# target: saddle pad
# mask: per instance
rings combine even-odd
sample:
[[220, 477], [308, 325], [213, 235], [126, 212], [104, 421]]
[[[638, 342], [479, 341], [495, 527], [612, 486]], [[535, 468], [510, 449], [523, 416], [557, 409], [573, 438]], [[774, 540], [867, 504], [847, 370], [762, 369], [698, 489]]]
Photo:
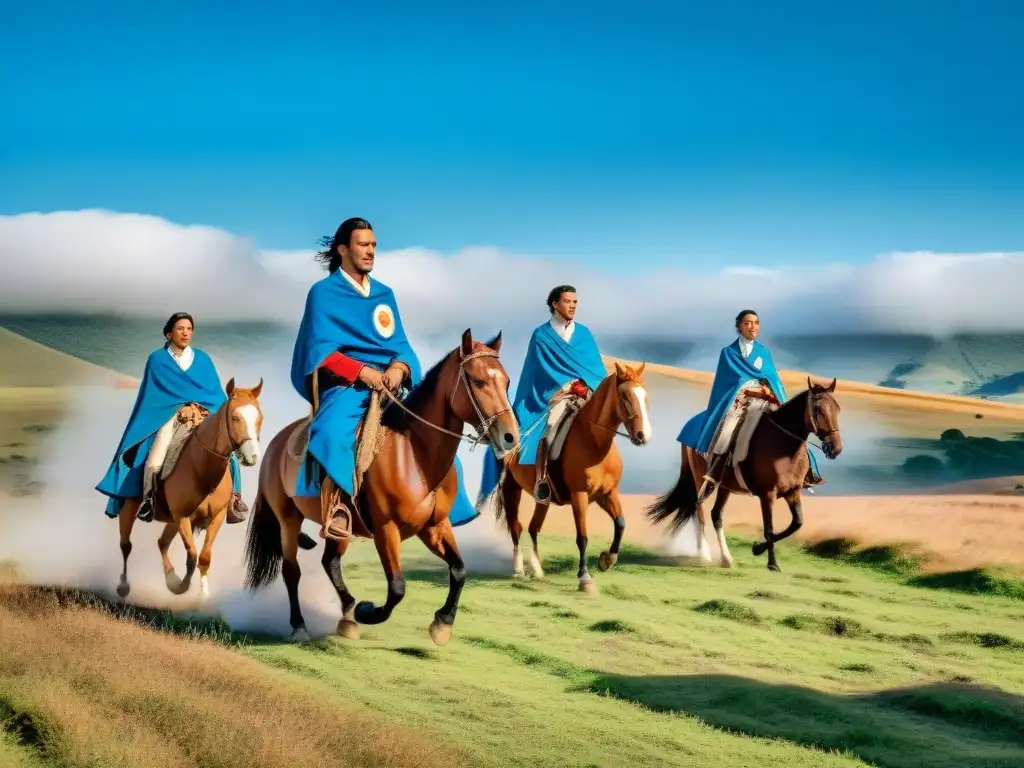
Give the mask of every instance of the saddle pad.
[[776, 406], [765, 400], [754, 398], [750, 398], [747, 405], [746, 412], [741, 421], [736, 437], [736, 441], [732, 457], [733, 462], [737, 464], [745, 460], [748, 454], [751, 439], [762, 417], [767, 413], [776, 410]]
[[744, 394], [745, 390], [749, 388], [760, 389], [759, 384], [753, 380], [746, 383], [739, 389], [739, 393], [722, 418], [716, 435], [711, 444], [711, 454], [720, 455], [728, 451], [737, 428], [742, 420], [749, 399]]

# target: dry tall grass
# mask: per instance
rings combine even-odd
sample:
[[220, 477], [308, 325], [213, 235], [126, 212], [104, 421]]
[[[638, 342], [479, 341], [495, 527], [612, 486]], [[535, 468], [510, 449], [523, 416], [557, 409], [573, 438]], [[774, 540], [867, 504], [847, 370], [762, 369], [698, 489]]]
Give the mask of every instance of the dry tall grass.
[[47, 765], [149, 768], [213, 766], [217, 768], [363, 766], [395, 768], [426, 768], [461, 765], [461, 758], [425, 735], [395, 726], [368, 715], [340, 711], [331, 700], [337, 694], [305, 687], [210, 641], [176, 638], [74, 603], [67, 592], [0, 583], [0, 717], [21, 741], [36, 747]]

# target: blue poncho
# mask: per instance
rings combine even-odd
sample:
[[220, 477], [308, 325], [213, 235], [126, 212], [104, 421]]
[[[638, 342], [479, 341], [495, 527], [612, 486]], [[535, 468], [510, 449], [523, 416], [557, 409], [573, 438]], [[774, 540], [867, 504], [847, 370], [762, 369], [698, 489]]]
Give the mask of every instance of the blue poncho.
[[[568, 381], [582, 379], [593, 391], [608, 375], [594, 337], [587, 327], [577, 322], [569, 343], [563, 340], [547, 322], [534, 330], [526, 355], [513, 404], [513, 409], [521, 431], [526, 431], [544, 416], [553, 393]], [[484, 456], [483, 472], [479, 499], [486, 499], [495, 488], [500, 477], [500, 465], [491, 447]], [[539, 426], [524, 438], [517, 460], [522, 466], [535, 463], [537, 448], [545, 431], [544, 426]]]
[[[748, 357], [743, 358], [738, 339], [721, 351], [706, 410], [692, 417], [683, 427], [677, 438], [678, 442], [706, 454], [710, 449], [717, 430], [725, 414], [737, 397], [742, 386], [752, 380], [766, 380], [773, 393], [783, 403], [787, 398], [786, 392], [773, 359], [767, 347], [755, 340]], [[817, 475], [817, 464], [814, 455], [808, 452], [812, 471]]]
[[[307, 381], [331, 353], [337, 352], [384, 371], [392, 362], [400, 361], [409, 367], [411, 385], [415, 386], [423, 376], [419, 361], [407, 338], [393, 291], [383, 283], [369, 278], [370, 292], [364, 296], [340, 269], [316, 282], [310, 289], [293, 351], [291, 381], [297, 392], [312, 405], [312, 396]], [[308, 452], [339, 487], [351, 496], [353, 490], [357, 427], [368, 406], [371, 391], [361, 386], [335, 386], [322, 393], [309, 431]], [[477, 516], [463, 488], [461, 463], [455, 458], [461, 491], [448, 517], [453, 526], [465, 524]], [[320, 476], [304, 461], [296, 481], [295, 496], [319, 496]]]
[[[157, 432], [187, 403], [194, 402], [214, 413], [227, 399], [214, 364], [207, 354], [199, 349], [193, 347], [194, 359], [186, 372], [172, 359], [166, 348], [162, 347], [152, 352], [148, 357], [132, 413], [107, 473], [96, 487], [97, 491], [109, 497], [105, 513], [112, 518], [117, 516], [125, 499], [142, 497], [144, 467]], [[235, 493], [242, 491], [237, 459], [232, 453], [229, 464]]]

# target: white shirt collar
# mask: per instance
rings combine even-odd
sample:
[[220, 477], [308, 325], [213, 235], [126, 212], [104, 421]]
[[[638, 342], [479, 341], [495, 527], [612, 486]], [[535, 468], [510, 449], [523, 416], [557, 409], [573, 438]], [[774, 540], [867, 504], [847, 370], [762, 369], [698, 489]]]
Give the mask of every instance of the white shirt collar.
[[549, 322], [554, 331], [567, 343], [571, 340], [575, 326], [574, 320], [570, 320], [567, 324], [557, 313], [553, 313]]
[[752, 350], [754, 342], [753, 340], [748, 340], [742, 336], [739, 336], [738, 338], [741, 355], [745, 358], [749, 356]]
[[168, 344], [166, 348], [168, 353], [179, 367], [184, 371], [188, 371], [194, 360], [194, 352], [191, 346], [187, 346], [179, 355], [175, 351], [173, 345]]
[[370, 277], [367, 275], [363, 275], [363, 282], [361, 283], [339, 267], [337, 272], [342, 275], [355, 290], [365, 297], [369, 296], [370, 290]]

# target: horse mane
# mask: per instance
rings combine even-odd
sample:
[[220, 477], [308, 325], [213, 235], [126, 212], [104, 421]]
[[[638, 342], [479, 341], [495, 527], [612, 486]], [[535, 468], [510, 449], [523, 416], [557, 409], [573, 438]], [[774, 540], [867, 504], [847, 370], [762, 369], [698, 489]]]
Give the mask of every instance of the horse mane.
[[[420, 382], [411, 389], [409, 394], [402, 402], [405, 407], [415, 412], [424, 405], [425, 401], [433, 395], [438, 383], [442, 369], [455, 351], [454, 349], [443, 357], [425, 373]], [[395, 432], [403, 433], [408, 432], [412, 422], [408, 412], [392, 404], [383, 410], [381, 424]]]

